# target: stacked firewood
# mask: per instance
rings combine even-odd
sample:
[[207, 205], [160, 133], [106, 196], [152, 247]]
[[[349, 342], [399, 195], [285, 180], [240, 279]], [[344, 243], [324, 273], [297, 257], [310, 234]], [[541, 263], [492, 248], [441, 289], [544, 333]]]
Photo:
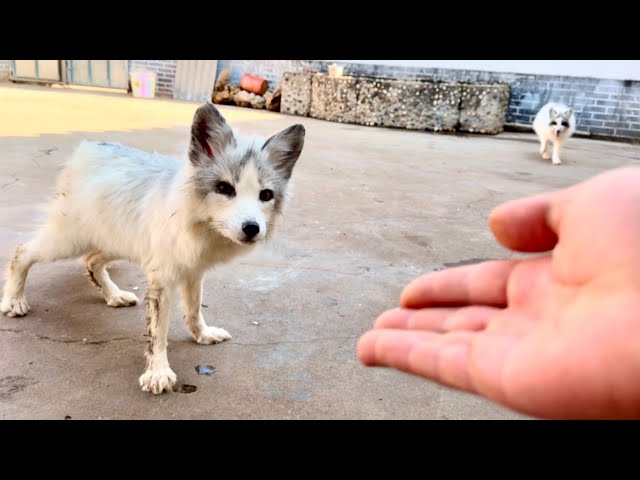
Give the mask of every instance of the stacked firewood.
[[235, 105], [243, 107], [250, 107], [256, 109], [265, 109], [275, 111], [280, 111], [281, 89], [281, 84], [272, 92], [269, 91], [269, 84], [267, 80], [250, 74], [243, 75], [239, 86], [231, 84], [231, 73], [229, 68], [222, 70], [216, 81], [212, 97], [212, 101], [217, 104]]

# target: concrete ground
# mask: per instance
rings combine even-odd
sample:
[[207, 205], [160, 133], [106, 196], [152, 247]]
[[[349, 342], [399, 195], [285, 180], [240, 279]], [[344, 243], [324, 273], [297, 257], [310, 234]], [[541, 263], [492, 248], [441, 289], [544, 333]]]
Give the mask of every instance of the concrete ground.
[[[567, 143], [561, 167], [540, 159], [533, 134], [503, 134], [496, 136], [458, 136], [355, 126], [224, 106], [222, 112], [232, 124], [249, 133], [267, 135], [298, 121], [308, 129], [305, 149], [295, 171], [295, 193], [275, 240], [252, 255], [208, 274], [203, 299], [207, 321], [225, 328], [235, 337], [228, 343], [201, 347], [190, 340], [177, 309], [173, 313], [168, 357], [180, 383], [197, 387], [192, 393], [173, 393], [155, 397], [142, 392], [137, 383], [144, 366], [144, 306], [110, 309], [85, 277], [79, 261], [34, 265], [26, 285], [32, 311], [22, 319], [0, 318], [0, 418], [11, 419], [107, 419], [170, 418], [203, 419], [507, 419], [524, 418], [478, 397], [456, 392], [393, 370], [363, 368], [354, 354], [357, 339], [383, 310], [395, 306], [403, 285], [420, 274], [444, 266], [512, 255], [495, 243], [486, 226], [487, 215], [497, 203], [510, 199], [566, 186], [607, 169], [640, 162], [640, 146], [573, 138]], [[167, 154], [184, 155], [188, 144], [188, 130], [196, 104], [166, 100], [138, 100], [123, 95], [4, 84], [0, 86], [0, 262], [5, 266], [16, 246], [30, 238], [42, 216], [37, 208], [51, 197], [55, 175], [76, 144], [84, 138], [114, 141]], [[111, 268], [116, 283], [143, 296], [145, 280], [140, 268], [122, 261]], [[195, 366], [212, 365], [217, 369], [212, 376], [197, 375]]]

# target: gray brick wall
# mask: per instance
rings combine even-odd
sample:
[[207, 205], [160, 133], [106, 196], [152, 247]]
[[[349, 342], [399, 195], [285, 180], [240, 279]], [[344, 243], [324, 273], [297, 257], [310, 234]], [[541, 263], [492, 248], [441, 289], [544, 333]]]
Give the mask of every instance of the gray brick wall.
[[557, 100], [574, 106], [576, 114], [578, 131], [598, 136], [608, 136], [640, 140], [640, 82], [634, 81], [604, 80], [589, 78], [580, 78], [535, 76], [532, 78], [518, 79], [513, 83], [510, 104], [508, 122], [520, 124], [530, 124], [541, 105], [551, 100]]
[[[453, 81], [491, 83], [508, 83], [511, 88], [507, 124], [530, 125], [539, 108], [548, 101], [559, 101], [575, 106], [578, 132], [589, 134], [597, 137], [636, 141], [640, 141], [640, 81], [605, 80], [589, 78], [518, 74], [412, 67], [343, 63], [346, 74], [412, 79], [421, 78]], [[308, 60], [220, 60], [218, 64], [218, 72], [227, 67], [231, 68], [232, 82], [237, 83], [242, 73], [254, 73], [268, 79], [272, 88], [276, 87], [284, 71], [298, 71], [307, 66], [314, 67], [327, 72], [327, 62]]]
[[157, 76], [156, 95], [172, 97], [175, 83], [177, 60], [129, 60], [129, 67], [130, 71], [145, 70], [155, 72]]
[[0, 81], [6, 80], [9, 78], [10, 70], [10, 60], [0, 60]]

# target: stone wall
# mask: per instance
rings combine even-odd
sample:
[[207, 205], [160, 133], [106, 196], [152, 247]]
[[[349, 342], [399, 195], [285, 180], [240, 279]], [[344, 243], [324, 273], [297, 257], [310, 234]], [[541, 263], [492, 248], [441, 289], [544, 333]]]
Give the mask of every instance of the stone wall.
[[487, 84], [463, 84], [460, 88], [461, 94], [459, 131], [482, 133], [497, 133], [503, 130], [508, 109], [509, 95], [509, 85]]
[[283, 81], [281, 103], [280, 111], [283, 113], [304, 116], [308, 116], [310, 111], [311, 101], [312, 73], [302, 72], [292, 72], [290, 73], [285, 73], [283, 77]]
[[397, 80], [369, 77], [331, 77], [322, 73], [286, 73], [282, 98], [283, 112], [337, 122], [418, 130], [445, 131], [459, 130], [469, 132], [493, 134], [501, 132], [504, 126], [509, 96], [509, 85], [470, 85], [455, 83], [420, 81], [416, 80]]
[[356, 123], [367, 125], [376, 125], [419, 130], [448, 131], [454, 130], [459, 120], [460, 87], [458, 85], [420, 81], [406, 81], [382, 79], [364, 77], [358, 79], [359, 94], [356, 115]]
[[356, 108], [358, 101], [357, 79], [351, 77], [335, 78], [322, 74], [314, 74], [312, 80], [310, 115], [315, 118], [342, 123], [356, 123]]

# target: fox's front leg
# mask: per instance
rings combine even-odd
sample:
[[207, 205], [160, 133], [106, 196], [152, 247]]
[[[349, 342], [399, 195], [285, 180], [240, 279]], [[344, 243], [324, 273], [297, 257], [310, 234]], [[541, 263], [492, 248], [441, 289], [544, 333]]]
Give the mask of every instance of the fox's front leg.
[[195, 341], [200, 344], [211, 344], [218, 343], [232, 338], [230, 334], [224, 329], [206, 325], [204, 320], [201, 309], [202, 288], [203, 274], [199, 273], [190, 275], [184, 278], [180, 286], [180, 291], [185, 322]]
[[560, 158], [559, 156], [560, 150], [562, 146], [562, 142], [560, 140], [556, 140], [553, 144], [552, 162], [554, 165], [558, 165], [562, 163]]
[[159, 394], [166, 390], [171, 390], [176, 381], [176, 375], [170, 368], [167, 355], [167, 341], [171, 304], [172, 288], [154, 279], [149, 279], [149, 288], [146, 295], [146, 318], [149, 338], [145, 354], [147, 362], [146, 372], [140, 377], [139, 381], [143, 391]]
[[540, 140], [540, 155], [541, 153], [543, 159], [549, 159], [550, 157], [547, 151], [548, 140], [545, 138]]

